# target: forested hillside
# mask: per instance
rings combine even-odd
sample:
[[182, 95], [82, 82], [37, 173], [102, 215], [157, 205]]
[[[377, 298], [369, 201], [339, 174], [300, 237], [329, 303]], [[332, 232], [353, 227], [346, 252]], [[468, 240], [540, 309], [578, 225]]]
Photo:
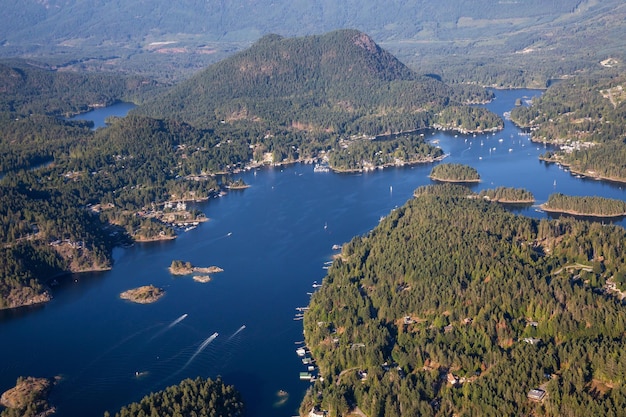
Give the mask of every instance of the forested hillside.
[[[268, 35], [246, 50], [220, 62], [173, 88], [165, 94], [139, 108], [137, 112], [154, 117], [177, 118], [198, 126], [210, 126], [218, 122], [227, 124], [250, 123], [262, 126], [271, 133], [277, 128], [317, 135], [366, 135], [370, 136], [408, 131], [434, 126], [439, 120], [437, 115], [444, 107], [487, 101], [492, 97], [484, 90], [473, 86], [451, 87], [432, 78], [419, 76], [379, 46], [366, 34], [353, 30], [342, 30], [322, 35], [297, 38], [285, 38], [275, 35]], [[472, 131], [501, 127], [501, 120], [487, 113], [471, 111], [468, 106], [459, 108], [462, 124], [454, 128]]]
[[56, 70], [43, 64], [30, 64], [23, 61], [12, 61], [5, 64], [0, 63], [0, 112], [14, 112], [25, 114], [70, 115], [85, 112], [94, 108], [106, 106], [121, 100], [131, 101], [141, 97], [158, 86], [155, 82], [144, 77], [131, 76], [109, 73], [79, 73]]
[[511, 114], [513, 121], [522, 126], [532, 128], [532, 141], [550, 143], [560, 146], [560, 152], [548, 151], [543, 156], [544, 160], [561, 163], [569, 166], [573, 172], [592, 177], [603, 178], [624, 182], [626, 178], [626, 146], [624, 142], [626, 135], [626, 77], [623, 71], [616, 71], [610, 67], [610, 62], [606, 62], [608, 67], [595, 76], [581, 76], [555, 84], [540, 97], [533, 100], [532, 105], [519, 107], [513, 110]]
[[392, 213], [366, 236], [358, 237], [346, 245], [329, 270], [321, 288], [313, 296], [304, 320], [305, 338], [323, 378], [316, 381], [306, 396], [300, 412], [307, 412], [317, 405], [329, 411], [329, 416], [345, 415], [349, 409], [360, 408], [367, 416], [440, 416], [449, 415], [480, 416], [524, 415], [547, 416], [578, 415], [619, 415], [626, 406], [625, 311], [618, 295], [606, 283], [614, 281], [623, 282], [625, 232], [623, 228], [571, 220], [536, 220], [511, 214], [498, 205], [467, 196], [472, 193], [465, 187], [450, 185], [419, 188], [414, 199]]
[[28, 166], [43, 158], [51, 158], [51, 164], [29, 171], [16, 170], [6, 173], [0, 184], [0, 310], [49, 300], [44, 281], [62, 273], [111, 268], [111, 251], [114, 246], [140, 240], [171, 238], [175, 236], [174, 224], [202, 220], [204, 216], [199, 212], [166, 207], [166, 202], [205, 199], [220, 189], [219, 178], [201, 174], [206, 167], [222, 167], [229, 163], [229, 145], [187, 157], [187, 147], [194, 150], [202, 146], [215, 145], [215, 137], [184, 124], [132, 117], [117, 121], [109, 128], [92, 131], [79, 123], [63, 122], [51, 117], [34, 115], [26, 117], [12, 113], [4, 115], [2, 127], [5, 134], [0, 143], [7, 152], [2, 155], [0, 166], [13, 169]]

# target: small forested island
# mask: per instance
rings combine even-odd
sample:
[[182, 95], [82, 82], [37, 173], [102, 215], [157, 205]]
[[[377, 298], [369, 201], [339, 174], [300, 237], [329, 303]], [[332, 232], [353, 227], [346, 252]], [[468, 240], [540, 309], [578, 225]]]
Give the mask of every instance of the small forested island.
[[592, 196], [570, 196], [559, 193], [554, 193], [549, 196], [547, 201], [540, 206], [544, 211], [568, 214], [577, 216], [592, 217], [615, 217], [626, 216], [626, 202], [621, 200]]
[[489, 201], [502, 203], [505, 204], [532, 204], [535, 200], [533, 194], [529, 191], [525, 189], [510, 187], [498, 187], [494, 189], [481, 190], [478, 195], [483, 198]]
[[53, 385], [51, 380], [47, 378], [21, 377], [17, 380], [15, 387], [3, 393], [0, 398], [0, 406], [7, 407], [0, 414], [1, 417], [44, 417], [55, 413], [55, 408], [48, 403], [48, 394]]
[[472, 182], [480, 182], [480, 176], [475, 168], [467, 165], [455, 163], [450, 163], [448, 164], [437, 164], [431, 171], [430, 178], [436, 181], [447, 182], [467, 183]]
[[233, 386], [224, 384], [220, 377], [214, 380], [199, 377], [195, 379], [185, 379], [178, 385], [168, 387], [163, 390], [147, 395], [139, 403], [133, 403], [123, 407], [120, 411], [113, 414], [105, 412], [104, 417], [180, 416], [198, 416], [243, 417], [245, 413], [245, 407], [240, 395]]
[[301, 405], [300, 416], [316, 409], [327, 410], [329, 416], [360, 414], [383, 417], [451, 415], [501, 416], [506, 415], [559, 416], [564, 415], [620, 415], [626, 407], [626, 387], [622, 378], [626, 373], [626, 309], [615, 292], [616, 283], [624, 284], [626, 232], [620, 227], [565, 218], [554, 220], [525, 218], [480, 198], [468, 198], [468, 188], [453, 184], [422, 186], [404, 206], [395, 210], [370, 233], [343, 245], [341, 257], [337, 258], [318, 291], [314, 293], [304, 317], [305, 341], [320, 371]]
[[152, 285], [148, 285], [125, 291], [120, 294], [120, 298], [131, 301], [136, 303], [145, 304], [153, 303], [159, 300], [166, 293], [163, 289], [156, 287]]
[[536, 142], [550, 143], [559, 147], [558, 151], [548, 151], [541, 157], [544, 161], [559, 163], [566, 166], [575, 174], [600, 179], [622, 182], [626, 182], [626, 167], [623, 162], [626, 158], [626, 145], [623, 140], [626, 133], [626, 129], [624, 104], [626, 100], [626, 75], [606, 68], [604, 70], [567, 79], [548, 88], [543, 95], [532, 100], [532, 105], [517, 107], [511, 111], [511, 119], [520, 126], [531, 129], [531, 139]]
[[231, 179], [225, 179], [224, 184], [225, 188], [233, 190], [244, 189], [249, 187], [242, 178], [239, 178], [235, 180]]

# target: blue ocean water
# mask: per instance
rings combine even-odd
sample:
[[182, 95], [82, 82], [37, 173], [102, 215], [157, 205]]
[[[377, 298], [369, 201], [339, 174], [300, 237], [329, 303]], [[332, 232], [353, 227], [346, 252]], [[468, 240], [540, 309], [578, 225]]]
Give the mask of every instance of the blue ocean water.
[[[299, 164], [245, 172], [241, 176], [251, 187], [196, 205], [211, 219], [172, 241], [143, 244], [115, 250], [113, 271], [75, 275], [62, 279], [50, 304], [11, 312], [0, 312], [0, 392], [12, 387], [19, 375], [60, 377], [51, 394], [51, 402], [58, 407], [58, 416], [101, 416], [106, 409], [114, 413], [119, 407], [187, 377], [215, 377], [219, 375], [242, 392], [251, 417], [295, 415], [309, 383], [297, 377], [305, 369], [295, 350], [303, 339], [301, 322], [295, 319], [296, 307], [307, 305], [313, 282], [321, 282], [325, 274], [324, 265], [335, 252], [332, 248], [374, 228], [381, 217], [407, 201], [418, 186], [433, 183], [428, 177], [433, 165], [394, 168], [359, 174], [314, 173], [311, 165]], [[449, 155], [445, 161], [474, 165], [483, 179], [474, 189], [502, 186], [522, 187], [532, 191], [540, 205], [552, 192], [626, 199], [622, 185], [578, 178], [555, 165], [546, 165], [537, 159], [546, 149], [532, 142], [507, 120], [504, 131], [485, 135], [457, 135], [439, 132], [426, 132], [426, 139], [437, 143]], [[225, 272], [214, 274], [212, 282], [201, 284], [188, 277], [174, 277], [167, 268], [176, 258], [200, 266], [219, 265]], [[154, 304], [138, 305], [119, 299], [119, 292], [149, 283], [166, 289], [166, 296]], [[541, 94], [531, 90], [496, 91], [497, 98], [486, 107], [501, 115], [512, 108], [516, 99]], [[526, 215], [544, 217], [534, 206], [517, 210]], [[286, 400], [278, 395], [279, 389], [288, 392]]]

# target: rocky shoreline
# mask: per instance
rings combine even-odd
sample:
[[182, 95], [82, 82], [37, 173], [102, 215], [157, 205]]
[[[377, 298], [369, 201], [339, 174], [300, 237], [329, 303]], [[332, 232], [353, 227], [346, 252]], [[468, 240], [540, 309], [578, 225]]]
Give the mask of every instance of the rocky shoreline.
[[120, 294], [120, 298], [141, 304], [146, 304], [153, 303], [157, 301], [163, 296], [165, 295], [165, 291], [163, 289], [156, 287], [152, 285], [148, 285], [125, 291]]
[[44, 417], [55, 413], [56, 409], [48, 403], [48, 394], [53, 385], [52, 381], [48, 378], [20, 377], [17, 381], [15, 387], [4, 392], [0, 397], [0, 405], [24, 415], [29, 411], [29, 415], [35, 415], [38, 417]]

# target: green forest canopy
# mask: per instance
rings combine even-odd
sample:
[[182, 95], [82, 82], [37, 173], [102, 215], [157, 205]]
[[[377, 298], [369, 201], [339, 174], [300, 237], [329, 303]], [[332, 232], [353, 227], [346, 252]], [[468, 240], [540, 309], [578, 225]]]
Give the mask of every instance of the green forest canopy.
[[[411, 131], [432, 126], [438, 122], [441, 110], [449, 106], [458, 106], [460, 126], [454, 127], [471, 131], [479, 129], [501, 128], [502, 122], [498, 117], [484, 110], [470, 110], [467, 104], [489, 101], [493, 96], [480, 87], [471, 85], [450, 86], [433, 78], [418, 75], [391, 54], [378, 46], [367, 34], [354, 30], [339, 30], [321, 35], [293, 38], [284, 38], [277, 35], [267, 35], [245, 50], [219, 62], [174, 87], [162, 96], [141, 106], [135, 111], [148, 116], [177, 118], [199, 127], [227, 124], [255, 123], [271, 133], [278, 129], [304, 133], [308, 136], [359, 135], [377, 135]], [[449, 116], [443, 115], [442, 125], [449, 125]]]
[[[332, 264], [320, 290], [313, 295], [304, 322], [306, 341], [324, 379], [315, 382], [301, 406], [301, 413], [318, 404], [335, 417], [358, 405], [367, 416], [442, 415], [471, 415], [492, 416], [530, 414], [541, 416], [580, 415], [618, 415], [626, 406], [626, 339], [626, 313], [618, 297], [604, 287], [608, 280], [624, 278], [626, 233], [622, 228], [572, 220], [537, 220], [514, 215], [484, 199], [466, 198], [471, 192], [455, 184], [419, 188], [414, 199], [395, 211], [366, 236], [356, 238], [344, 246], [341, 256]], [[548, 393], [542, 403], [526, 398], [531, 389], [539, 388]]]
[[511, 113], [512, 120], [521, 126], [532, 128], [532, 141], [552, 143], [561, 147], [557, 152], [549, 151], [542, 156], [544, 160], [561, 163], [570, 167], [573, 172], [593, 177], [610, 179], [622, 182], [626, 182], [626, 146], [624, 142], [626, 135], [626, 96], [624, 89], [626, 85], [626, 77], [622, 72], [617, 74], [607, 68], [601, 74], [581, 76], [560, 82], [551, 87], [541, 96], [533, 99], [531, 106], [516, 107]]
[[542, 205], [542, 208], [547, 211], [561, 212], [583, 216], [608, 217], [626, 216], [626, 202], [616, 199], [612, 199], [595, 196], [568, 196], [561, 193], [555, 193], [550, 195], [547, 202]]
[[438, 181], [451, 182], [476, 182], [480, 180], [480, 175], [476, 169], [467, 165], [455, 163], [442, 163], [433, 167], [430, 174], [430, 178]]
[[[185, 417], [189, 416], [204, 417], [243, 417], [245, 413], [244, 405], [238, 393], [233, 386], [224, 384], [220, 377], [215, 380], [198, 377], [194, 379], [185, 379], [178, 385], [168, 387], [163, 390], [145, 396], [140, 402], [127, 405], [113, 415], [117, 417], [139, 417], [148, 416], [171, 417]], [[105, 412], [105, 417], [109, 417], [113, 414]]]

